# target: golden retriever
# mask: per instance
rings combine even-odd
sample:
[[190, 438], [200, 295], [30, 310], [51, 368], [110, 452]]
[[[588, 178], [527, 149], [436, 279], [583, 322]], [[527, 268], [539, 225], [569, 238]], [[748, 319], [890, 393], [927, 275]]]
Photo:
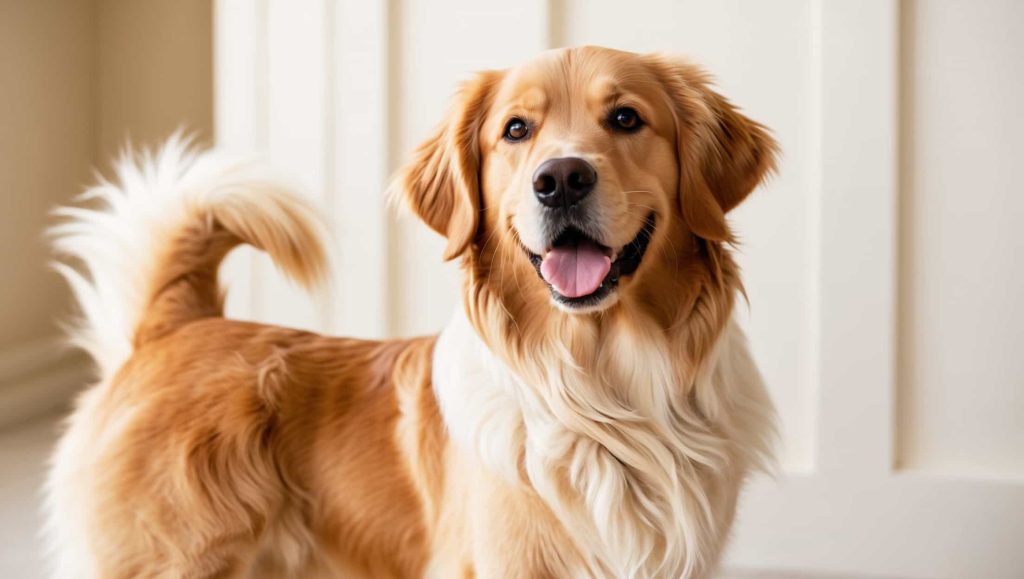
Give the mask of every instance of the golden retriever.
[[383, 341], [347, 339], [224, 319], [217, 267], [230, 250], [243, 242], [261, 248], [294, 280], [313, 287], [325, 274], [323, 234], [314, 210], [252, 165], [192, 152], [177, 138], [154, 156], [120, 162], [117, 181], [87, 191], [93, 207], [61, 209], [65, 220], [55, 228], [56, 248], [74, 264], [60, 266], [81, 304], [82, 322], [74, 338], [96, 358], [102, 379], [81, 396], [55, 456], [48, 489], [57, 577], [137, 578], [176, 577], [700, 577], [710, 574], [726, 541], [742, 482], [769, 457], [774, 413], [741, 331], [731, 317], [741, 282], [729, 249], [732, 236], [725, 216], [772, 171], [777, 147], [764, 127], [750, 120], [710, 87], [708, 75], [686, 61], [592, 47], [553, 50], [518, 68], [480, 73], [460, 89], [452, 112], [399, 175], [397, 187], [413, 212], [447, 240], [446, 258], [462, 263], [462, 305], [439, 336]]

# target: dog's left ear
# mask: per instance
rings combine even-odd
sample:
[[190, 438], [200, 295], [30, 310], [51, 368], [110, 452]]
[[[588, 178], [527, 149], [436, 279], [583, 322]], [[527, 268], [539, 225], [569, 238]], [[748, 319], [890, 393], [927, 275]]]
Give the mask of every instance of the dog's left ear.
[[481, 194], [479, 185], [480, 159], [479, 133], [488, 107], [492, 90], [503, 74], [494, 70], [478, 74], [462, 86], [456, 95], [450, 115], [417, 150], [413, 160], [401, 170], [399, 176], [404, 198], [414, 212], [431, 228], [448, 239], [444, 259], [450, 260], [462, 255], [474, 240], [480, 221]]
[[728, 241], [733, 239], [724, 215], [746, 198], [774, 167], [778, 146], [765, 127], [742, 114], [725, 98], [710, 88], [710, 77], [696, 66], [686, 62], [652, 55], [650, 65], [668, 93], [676, 120], [677, 155], [680, 168], [679, 191], [678, 196], [683, 218], [695, 235], [714, 241]]

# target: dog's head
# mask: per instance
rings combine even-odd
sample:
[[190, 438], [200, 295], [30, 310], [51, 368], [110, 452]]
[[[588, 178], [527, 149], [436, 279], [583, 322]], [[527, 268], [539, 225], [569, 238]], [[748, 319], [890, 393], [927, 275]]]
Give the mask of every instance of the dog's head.
[[641, 55], [594, 47], [554, 50], [518, 68], [481, 73], [461, 88], [451, 115], [422, 147], [400, 176], [409, 205], [429, 226], [447, 238], [446, 258], [464, 257], [472, 278], [500, 297], [507, 311], [556, 307], [571, 314], [584, 315], [606, 310], [623, 301], [657, 301], [688, 276], [718, 265], [706, 249], [732, 239], [725, 215], [745, 198], [773, 167], [776, 145], [763, 126], [747, 118], [710, 87], [707, 75], [690, 63], [655, 55]]

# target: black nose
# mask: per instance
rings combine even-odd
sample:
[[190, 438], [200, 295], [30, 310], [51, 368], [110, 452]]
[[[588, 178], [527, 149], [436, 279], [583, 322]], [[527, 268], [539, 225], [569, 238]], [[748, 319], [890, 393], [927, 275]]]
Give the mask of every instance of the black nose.
[[593, 190], [598, 178], [596, 170], [588, 163], [582, 159], [574, 157], [550, 159], [541, 164], [536, 171], [533, 178], [533, 186], [537, 199], [543, 204], [549, 207], [568, 207], [580, 201]]

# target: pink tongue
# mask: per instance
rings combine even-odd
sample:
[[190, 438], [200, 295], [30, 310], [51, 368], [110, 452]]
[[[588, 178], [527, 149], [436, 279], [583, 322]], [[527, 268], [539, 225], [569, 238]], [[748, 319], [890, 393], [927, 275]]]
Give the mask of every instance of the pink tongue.
[[583, 241], [577, 246], [567, 246], [554, 248], [545, 255], [541, 264], [541, 273], [544, 279], [555, 288], [558, 293], [566, 297], [573, 298], [584, 296], [594, 293], [610, 270], [611, 260], [598, 246], [588, 241]]

